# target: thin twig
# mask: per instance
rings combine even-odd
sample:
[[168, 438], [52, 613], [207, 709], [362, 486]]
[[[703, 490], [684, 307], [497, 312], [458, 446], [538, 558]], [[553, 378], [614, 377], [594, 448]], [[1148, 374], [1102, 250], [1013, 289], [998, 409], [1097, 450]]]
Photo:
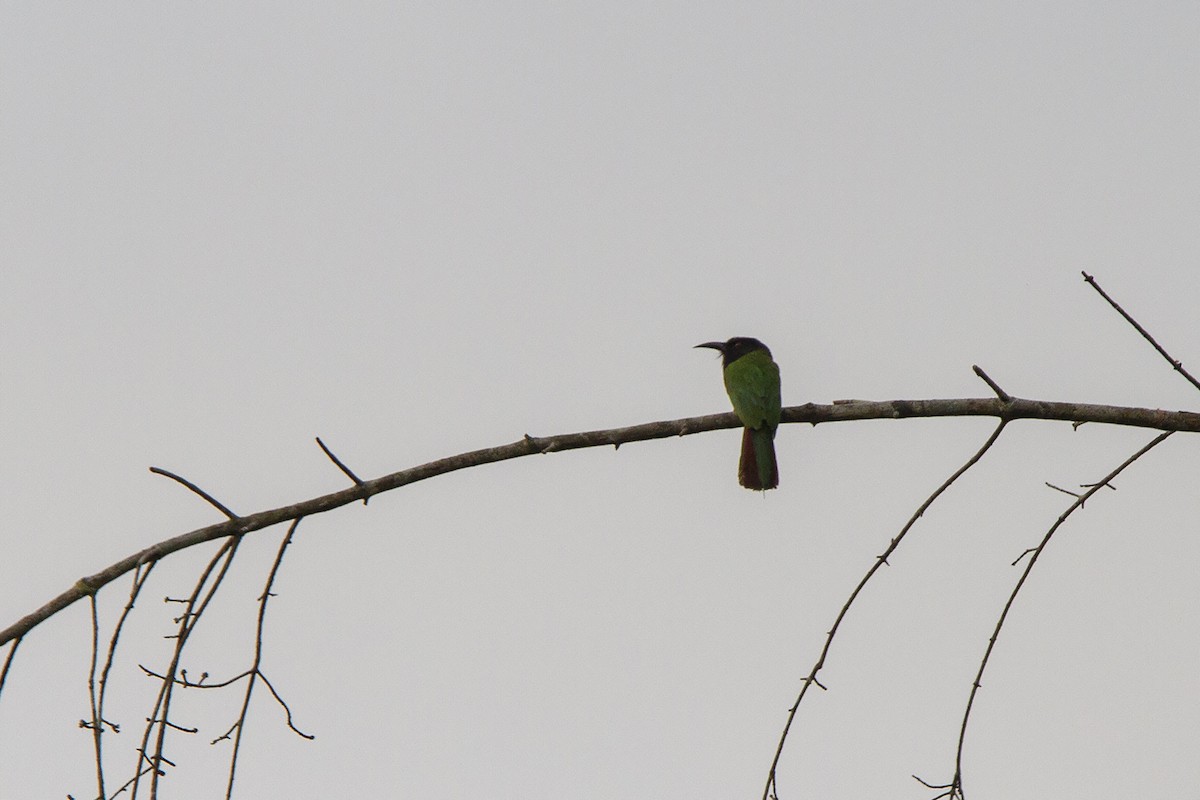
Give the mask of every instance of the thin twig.
[[[362, 486], [364, 482], [339, 459], [323, 442], [320, 437], [315, 437], [316, 442], [321, 449], [330, 460], [357, 486]], [[363, 498], [363, 504], [367, 505], [370, 496]]]
[[207, 672], [202, 673], [200, 682], [194, 682], [187, 678], [187, 669], [180, 670], [180, 677], [170, 678], [166, 675], [154, 671], [142, 664], [137, 664], [143, 673], [149, 677], [164, 681], [173, 680], [178, 686], [189, 689], [218, 689], [227, 687], [234, 684], [251, 675], [253, 671], [247, 670], [223, 681], [209, 683], [205, 682], [208, 676]]
[[[108, 683], [108, 679], [115, 657], [121, 631], [134, 607], [137, 598], [144, 587], [156, 562], [150, 562], [143, 568], [135, 570], [133, 582], [131, 586], [129, 597], [117, 622], [114, 626], [100, 680], [99, 711], [102, 723], [104, 721], [104, 704]], [[111, 723], [107, 723], [118, 733], [119, 728]]]
[[301, 735], [311, 739], [312, 737], [301, 733], [292, 724], [291, 711], [275, 691], [261, 671], [261, 666], [263, 651], [263, 633], [267, 607], [273, 586], [285, 554], [293, 539], [296, 530], [302, 518], [296, 518], [289, 527], [281, 542], [259, 601], [256, 629], [255, 651], [240, 713], [235, 725], [236, 729], [230, 762], [226, 793], [227, 800], [231, 800], [242, 736], [256, 679], [261, 677], [272, 693], [284, 708], [287, 715], [288, 726]]
[[312, 740], [316, 739], [315, 735], [306, 733], [297, 728], [293, 722], [293, 716], [290, 708], [265, 674], [260, 671], [259, 676], [272, 694], [275, 699], [285, 712], [287, 726], [295, 733], [305, 739]]
[[1083, 506], [1084, 502], [1115, 478], [1130, 465], [1174, 433], [1169, 431], [1161, 434], [1139, 450], [1075, 500], [1056, 520], [1036, 547], [1004, 606], [988, 644], [973, 682], [962, 720], [957, 748], [953, 785], [959, 799], [965, 797], [962, 779], [962, 760], [967, 728], [974, 701], [981, 684], [981, 680], [999, 636], [1015, 600], [1044, 549], [1056, 531], [1074, 511]]
[[1036, 552], [1036, 547], [1030, 547], [1025, 550], [1015, 559], [1010, 563], [1010, 566], [1015, 566], [1022, 560], [1027, 556], [1035, 552]]
[[[157, 797], [159, 779], [163, 774], [161, 763], [171, 763], [164, 755], [165, 738], [167, 729], [188, 730], [169, 723], [169, 710], [183, 649], [191, 634], [225, 576], [241, 541], [241, 536], [230, 536], [212, 557], [199, 577], [187, 602], [185, 612], [179, 617], [178, 630], [170, 664], [144, 730], [139, 752], [142, 758], [148, 759], [153, 767], [151, 771], [150, 792], [151, 798]], [[146, 754], [150, 738], [157, 725], [158, 731], [153, 755]], [[140, 785], [140, 775], [132, 779], [132, 798], [136, 798]], [[200, 596], [215, 570], [216, 574], [202, 600]]]
[[997, 395], [1002, 402], [1010, 402], [1013, 398], [1006, 392], [981, 368], [977, 365], [973, 365], [972, 368], [975, 374], [983, 380]]
[[154, 565], [150, 563], [145, 569], [136, 571], [129, 598], [114, 629], [106, 653], [105, 661], [97, 681], [99, 622], [95, 592], [91, 596], [92, 625], [93, 639], [91, 664], [88, 683], [92, 709], [92, 721], [87, 725], [92, 731], [98, 789], [98, 796], [101, 800], [107, 796], [105, 785], [103, 762], [102, 737], [107, 727], [119, 733], [119, 726], [106, 720], [103, 712], [109, 675], [114, 659], [121, 631], [138, 595]]
[[828, 632], [823, 647], [815, 664], [805, 678], [795, 703], [790, 709], [771, 764], [763, 794], [763, 800], [767, 800], [778, 795], [777, 770], [790, 729], [799, 708], [810, 686], [817, 682], [817, 675], [823, 666], [839, 627], [854, 602], [869, 581], [895, 550], [910, 530], [939, 496], [981, 459], [997, 440], [1008, 423], [1003, 419], [983, 445], [960, 467], [935, 490], [918, 508], [903, 527], [897, 536], [893, 538], [883, 553], [879, 555], [855, 588], [842, 608]]
[[153, 466], [148, 469], [153, 473], [167, 477], [181, 484], [205, 500], [223, 513], [231, 520], [235, 520], [240, 517], [209, 494], [193, 483], [182, 477], [166, 470]]
[[12, 645], [5, 659], [3, 667], [0, 671], [0, 693], [2, 693], [11, 665], [15, 657], [16, 652], [20, 645], [23, 639], [23, 634], [12, 638]]
[[102, 747], [103, 723], [100, 711], [100, 702], [96, 679], [99, 656], [99, 618], [96, 597], [94, 592], [90, 597], [92, 643], [88, 679], [88, 689], [91, 708], [91, 725], [94, 755], [96, 764], [96, 774], [98, 797], [103, 798], [107, 796], [104, 779]]
[[[112, 796], [114, 798], [127, 791], [139, 780], [141, 776], [153, 769], [153, 766], [147, 766], [142, 769], [133, 777], [115, 791]], [[97, 800], [106, 800], [102, 796], [101, 798], [97, 798]]]
[[1093, 276], [1083, 270], [1082, 274], [1086, 282], [1096, 291], [1160, 353], [1168, 362], [1178, 372], [1196, 388], [1200, 390], [1200, 382], [1184, 368], [1181, 361], [1172, 357], [1143, 326], [1139, 323], [1100, 287]]

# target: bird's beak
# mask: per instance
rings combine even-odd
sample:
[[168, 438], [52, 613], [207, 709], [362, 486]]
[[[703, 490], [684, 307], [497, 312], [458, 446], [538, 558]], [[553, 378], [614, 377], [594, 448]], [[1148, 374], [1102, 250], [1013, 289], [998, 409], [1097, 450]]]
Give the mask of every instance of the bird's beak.
[[725, 348], [725, 342], [707, 342], [694, 346], [694, 348], [708, 348], [716, 350], [723, 353]]

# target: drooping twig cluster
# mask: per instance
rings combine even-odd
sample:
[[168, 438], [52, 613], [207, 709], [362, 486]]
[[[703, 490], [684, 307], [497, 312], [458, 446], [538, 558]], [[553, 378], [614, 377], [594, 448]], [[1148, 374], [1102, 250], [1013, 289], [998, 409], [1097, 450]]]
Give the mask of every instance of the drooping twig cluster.
[[[260, 680], [286, 714], [286, 725], [300, 737], [313, 738], [294, 725], [292, 711], [263, 671], [263, 644], [266, 610], [282, 561], [301, 519], [413, 483], [457, 470], [532, 455], [694, 434], [741, 425], [733, 414], [726, 413], [611, 429], [544, 437], [526, 436], [510, 444], [464, 453], [369, 480], [361, 479], [318, 438], [316, 444], [353, 485], [348, 488], [295, 504], [245, 516], [237, 514], [191, 481], [156, 466], [151, 471], [179, 483], [206, 501], [225, 517], [224, 521], [159, 542], [79, 581], [45, 605], [0, 632], [0, 645], [10, 644], [0, 670], [0, 693], [4, 688], [23, 637], [37, 625], [80, 599], [88, 598], [91, 612], [92, 653], [88, 679], [90, 715], [79, 723], [92, 734], [98, 796], [101, 800], [127, 792], [135, 799], [140, 790], [157, 797], [159, 782], [173, 764], [166, 754], [169, 732], [196, 734], [197, 730], [172, 721], [171, 706], [176, 689], [220, 689], [245, 681], [240, 713], [228, 729], [211, 742], [233, 741], [225, 796], [231, 798], [252, 696]], [[1070, 507], [1055, 521], [1037, 546], [1027, 549], [1015, 562], [1030, 557], [1001, 613], [972, 684], [961, 724], [953, 777], [947, 784], [920, 783], [953, 800], [963, 799], [962, 755], [971, 709], [984, 672], [1013, 603], [1046, 545], [1068, 516], [1135, 461], [1175, 431], [1200, 432], [1200, 413], [1032, 400], [1013, 397], [977, 365], [972, 369], [997, 397], [940, 400], [842, 401], [828, 405], [808, 404], [783, 409], [782, 422], [815, 424], [870, 419], [945, 416], [991, 416], [1000, 422], [981, 448], [926, 498], [868, 568], [837, 615], [787, 717], [767, 777], [763, 798], [778, 798], [777, 768], [800, 707], [811, 685], [826, 689], [818, 678], [838, 632], [857, 598], [933, 503], [985, 455], [1012, 421], [1023, 419], [1065, 420], [1076, 425], [1088, 422], [1144, 427], [1164, 432], [1099, 481], [1080, 493], [1050, 486], [1075, 498]], [[159, 690], [143, 730], [132, 777], [111, 793], [105, 774], [104, 734], [121, 730], [105, 716], [106, 690], [123, 628], [155, 565], [165, 556], [216, 539], [222, 541], [186, 597], [167, 599], [184, 607], [175, 621], [174, 646], [168, 665], [159, 671], [142, 666], [143, 673], [159, 682]], [[245, 534], [289, 522], [259, 599], [254, 649], [250, 667], [233, 677], [214, 681], [205, 673], [193, 681], [183, 665], [184, 648], [223, 583]], [[129, 596], [102, 654], [97, 591], [129, 572], [133, 577]], [[1200, 389], [1200, 383], [1096, 283], [1086, 272], [1083, 277], [1185, 378]]]
[[[170, 637], [175, 643], [168, 667], [162, 674], [140, 664], [143, 673], [159, 682], [160, 689], [143, 731], [133, 775], [110, 796], [128, 792], [135, 799], [143, 787], [143, 779], [149, 776], [147, 791], [152, 799], [157, 796], [159, 781], [175, 763], [165, 755], [168, 731], [195, 735], [199, 730], [173, 722], [169, 715], [175, 688], [219, 689], [246, 681], [240, 713], [226, 732], [212, 740], [211, 744], [233, 739], [225, 797], [231, 798], [244, 731], [255, 686], [260, 679], [284, 711], [288, 727], [299, 736], [310, 740], [315, 737], [296, 728], [290, 708], [262, 670], [263, 643], [266, 609], [284, 555], [302, 518], [296, 518], [289, 526], [270, 569], [264, 588], [259, 598], [254, 653], [250, 668], [224, 681], [209, 681], [207, 671], [196, 681], [192, 681], [181, 664], [186, 644], [221, 585], [237, 552], [242, 536], [238, 534], [228, 537], [203, 569], [190, 595], [185, 598], [166, 598], [166, 602], [184, 605], [184, 610], [175, 620], [177, 631]], [[136, 569], [129, 599], [115, 625], [105, 656], [103, 669], [97, 670], [100, 654], [99, 617], [94, 590], [90, 592], [92, 629], [92, 650], [88, 684], [92, 718], [80, 721], [80, 726], [92, 731], [98, 800], [110, 797], [106, 783], [103, 744], [105, 730], [119, 733], [120, 727], [104, 716], [104, 704], [109, 675], [116, 653], [121, 632], [156, 562], [152, 561]], [[232, 520], [239, 517], [208, 493], [186, 479], [160, 468], [152, 468], [152, 472], [171, 478], [204, 499]], [[337, 460], [328, 449], [322, 446], [331, 459]]]
[[[186, 644], [225, 577], [240, 544], [240, 537], [229, 537], [203, 569], [189, 598], [166, 600], [184, 605], [184, 610], [175, 620], [178, 627], [172, 638], [175, 643], [169, 665], [163, 674], [142, 665], [143, 673], [160, 682], [160, 689], [144, 728], [134, 773], [112, 796], [128, 791], [131, 797], [138, 797], [145, 777], [149, 776], [148, 794], [157, 797], [159, 779], [174, 762], [165, 755], [168, 731], [195, 734], [199, 730], [170, 721], [170, 708], [175, 688], [223, 688], [245, 679], [246, 685], [240, 715], [227, 732], [213, 740], [213, 744], [233, 737], [233, 746], [225, 796], [231, 798], [243, 733], [255, 684], [260, 678], [286, 713], [288, 727], [304, 738], [314, 738], [293, 725], [291, 710], [262, 671], [263, 636], [266, 606], [285, 551], [292, 540], [299, 523], [297, 519], [289, 527], [273, 563], [263, 592], [260, 596], [253, 662], [247, 670], [227, 681], [209, 682], [207, 672], [195, 683], [188, 678], [186, 669], [180, 666]], [[104, 717], [105, 691], [122, 629], [153, 567], [152, 562], [136, 572], [129, 599], [115, 626], [105, 656], [105, 662], [97, 681], [97, 668], [100, 652], [98, 615], [94, 594], [92, 600], [92, 649], [89, 691], [92, 712], [90, 720], [81, 720], [80, 725], [92, 731], [98, 798], [108, 798], [103, 751], [103, 733], [107, 730], [117, 733], [120, 727]], [[197, 488], [180, 480], [217, 507], [219, 503]]]

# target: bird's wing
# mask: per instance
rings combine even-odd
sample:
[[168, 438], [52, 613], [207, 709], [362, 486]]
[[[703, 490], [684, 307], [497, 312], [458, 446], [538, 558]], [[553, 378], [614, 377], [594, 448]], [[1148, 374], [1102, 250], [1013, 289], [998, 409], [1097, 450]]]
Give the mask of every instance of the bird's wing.
[[765, 425], [773, 427], [778, 426], [781, 410], [779, 369], [769, 357], [757, 358], [752, 354], [736, 360], [726, 368], [725, 375], [726, 388], [735, 412], [744, 425], [751, 428], [759, 428]]

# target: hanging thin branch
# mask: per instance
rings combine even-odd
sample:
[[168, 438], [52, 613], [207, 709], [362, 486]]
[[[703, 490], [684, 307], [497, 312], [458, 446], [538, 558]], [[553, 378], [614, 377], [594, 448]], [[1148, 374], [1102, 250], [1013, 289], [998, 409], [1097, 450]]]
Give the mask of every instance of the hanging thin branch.
[[[763, 795], [763, 800], [778, 796], [777, 781], [777, 768], [791, 727], [801, 703], [810, 687], [814, 684], [821, 686], [816, 676], [823, 666], [839, 627], [856, 599], [870, 580], [896, 549], [917, 521], [946, 490], [982, 458], [998, 439], [1007, 424], [1003, 419], [982, 446], [920, 505], [901, 530], [890, 542], [887, 548], [875, 560], [852, 592], [827, 633], [824, 645], [816, 662], [805, 678], [796, 701], [790, 709], [770, 767]], [[999, 395], [1002, 391], [999, 387], [993, 386]]]
[[252, 666], [248, 672], [247, 683], [239, 716], [234, 725], [236, 730], [231, 756], [225, 798], [231, 800], [238, 759], [250, 703], [257, 678], [261, 678], [285, 711], [289, 728], [304, 738], [313, 739], [312, 735], [304, 733], [294, 726], [290, 709], [261, 671], [263, 648], [263, 636], [267, 606], [272, 593], [272, 589], [284, 556], [292, 541], [300, 520], [296, 519], [289, 527], [280, 545], [269, 572], [267, 580], [259, 600], [259, 609], [257, 617], [255, 649]]
[[1169, 431], [1161, 434], [1139, 450], [1081, 495], [1059, 516], [1034, 549], [1023, 571], [1005, 604], [986, 648], [970, 691], [961, 723], [955, 762], [955, 774], [946, 796], [953, 798], [965, 798], [962, 777], [962, 761], [967, 728], [974, 701], [981, 684], [981, 680], [1002, 629], [1017, 597], [1038, 559], [1055, 533], [1071, 514], [1083, 506], [1086, 500], [1105, 487], [1129, 466], [1174, 433]]

